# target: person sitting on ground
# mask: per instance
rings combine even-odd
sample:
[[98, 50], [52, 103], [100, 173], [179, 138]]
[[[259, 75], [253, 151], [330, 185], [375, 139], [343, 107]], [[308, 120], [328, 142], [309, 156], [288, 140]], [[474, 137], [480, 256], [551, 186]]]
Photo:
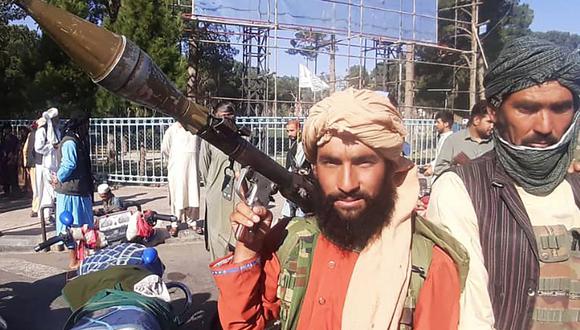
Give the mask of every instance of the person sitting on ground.
[[101, 216], [112, 213], [120, 211], [125, 210], [125, 206], [121, 199], [117, 197], [113, 194], [109, 185], [104, 183], [97, 186], [97, 192], [102, 202], [102, 208], [101, 208], [94, 212], [96, 216]]

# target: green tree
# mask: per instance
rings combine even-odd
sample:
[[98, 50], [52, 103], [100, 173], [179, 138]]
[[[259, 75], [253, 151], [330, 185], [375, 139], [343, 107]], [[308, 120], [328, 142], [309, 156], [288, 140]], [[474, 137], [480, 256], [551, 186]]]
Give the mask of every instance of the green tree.
[[554, 31], [548, 31], [546, 32], [532, 32], [532, 35], [548, 40], [558, 45], [564, 46], [572, 50], [576, 50], [576, 49], [580, 48], [580, 35], [568, 32]]
[[195, 48], [190, 50], [190, 64], [194, 71], [190, 80], [191, 86], [194, 90], [192, 94], [194, 95], [198, 102], [209, 104], [212, 103], [212, 97], [239, 97], [242, 93], [241, 89], [244, 67], [242, 63], [233, 59], [238, 51], [229, 44], [228, 31], [224, 25], [208, 23], [187, 22], [187, 27], [191, 33], [189, 47]]
[[[58, 107], [62, 115], [66, 116], [73, 110], [83, 110], [92, 111], [95, 107], [95, 93], [98, 88], [89, 78], [52, 40], [47, 34], [41, 34], [38, 46], [37, 59], [39, 68], [29, 89], [29, 97], [37, 110], [43, 110], [48, 107], [53, 106]], [[103, 21], [106, 9], [103, 1], [61, 0], [50, 0], [51, 4], [62, 8], [78, 16], [97, 24]]]
[[490, 0], [484, 1], [480, 8], [479, 22], [489, 21], [487, 32], [481, 38], [487, 59], [491, 63], [496, 59], [506, 42], [515, 38], [523, 36], [531, 33], [529, 26], [531, 25], [534, 15], [533, 11], [528, 4], [522, 4], [520, 0]]
[[[126, 36], [147, 53], [160, 68], [180, 89], [184, 89], [186, 82], [186, 63], [185, 58], [181, 51], [181, 18], [173, 12], [171, 0], [134, 0], [122, 2], [114, 23], [109, 17], [105, 21], [105, 28]], [[150, 113], [147, 109], [129, 102], [104, 90], [100, 89], [97, 93], [96, 100], [97, 113], [104, 115], [144, 115]]]
[[25, 117], [33, 110], [33, 106], [27, 94], [27, 90], [34, 77], [36, 66], [36, 47], [38, 43], [38, 35], [24, 26], [18, 25], [10, 25], [10, 21], [21, 19], [25, 17], [25, 13], [9, 3], [9, 1], [0, 1], [0, 104], [2, 104], [2, 110], [0, 116], [4, 118], [12, 118]]
[[396, 87], [396, 83], [392, 83], [397, 80], [396, 79], [398, 75], [398, 67], [397, 63], [390, 63], [386, 61], [378, 63], [373, 69], [370, 74], [370, 78], [369, 87], [378, 90], [389, 91], [393, 91]]
[[349, 68], [345, 77], [348, 86], [358, 88], [364, 88], [368, 86], [371, 81], [370, 76], [368, 72], [365, 67], [361, 67], [360, 65], [354, 65]]
[[307, 61], [314, 61], [314, 73], [318, 74], [318, 52], [320, 51], [329, 52], [331, 57], [329, 72], [332, 77], [334, 70], [334, 64], [333, 57], [337, 49], [334, 35], [328, 36], [327, 34], [310, 31], [300, 31], [295, 33], [295, 37], [289, 41], [293, 48], [287, 50], [288, 54], [294, 55], [298, 54], [304, 57]]
[[[415, 79], [416, 86], [415, 103], [425, 107], [444, 107], [468, 109], [469, 105], [469, 97], [468, 93], [470, 76], [466, 68], [471, 62], [471, 56], [463, 54], [425, 47], [415, 47], [415, 58], [422, 62], [415, 64]], [[480, 37], [488, 63], [494, 62], [505, 43], [511, 39], [531, 33], [529, 27], [533, 18], [533, 10], [526, 4], [522, 4], [520, 0], [486, 0], [480, 4], [478, 22], [487, 22], [487, 32]], [[456, 13], [458, 21], [471, 22], [471, 11], [469, 7], [455, 10], [456, 0], [439, 0], [439, 17], [449, 20], [438, 20], [438, 44], [445, 46], [470, 51], [471, 47], [471, 24], [453, 24]], [[441, 66], [426, 64], [428, 62], [442, 63], [455, 65], [457, 67]], [[479, 58], [479, 67], [484, 68], [481, 60]], [[460, 6], [465, 3], [459, 2]]]

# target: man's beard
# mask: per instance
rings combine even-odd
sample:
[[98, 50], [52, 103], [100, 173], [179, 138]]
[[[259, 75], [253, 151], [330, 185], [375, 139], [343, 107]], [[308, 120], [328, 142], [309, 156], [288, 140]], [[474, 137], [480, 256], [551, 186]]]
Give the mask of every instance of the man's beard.
[[[379, 235], [384, 227], [390, 223], [391, 218], [397, 197], [395, 188], [391, 177], [386, 175], [382, 182], [381, 189], [375, 198], [370, 197], [367, 193], [360, 191], [350, 194], [345, 194], [341, 193], [325, 196], [318, 186], [317, 188], [318, 192], [314, 194], [316, 199], [315, 204], [315, 212], [317, 217], [317, 221], [322, 234], [332, 242], [342, 249], [352, 251], [361, 251]], [[357, 198], [361, 198], [365, 200], [365, 208], [355, 214], [345, 217], [338, 212], [333, 205], [335, 201], [343, 199], [348, 197]]]

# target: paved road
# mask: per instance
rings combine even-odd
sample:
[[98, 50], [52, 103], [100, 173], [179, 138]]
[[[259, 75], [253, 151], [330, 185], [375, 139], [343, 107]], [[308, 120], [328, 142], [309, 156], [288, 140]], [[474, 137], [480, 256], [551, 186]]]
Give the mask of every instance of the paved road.
[[[66, 281], [67, 275], [62, 266], [68, 263], [66, 253], [51, 252], [38, 254], [28, 253], [3, 253], [0, 257], [0, 313], [7, 321], [11, 330], [61, 329], [70, 314], [68, 307], [60, 293]], [[189, 322], [181, 329], [211, 329], [211, 321], [215, 315], [217, 292], [207, 266], [210, 261], [202, 241], [197, 240], [184, 243], [179, 242], [157, 246], [160, 257], [166, 265], [165, 279], [169, 281], [179, 281], [185, 283], [191, 289], [194, 299]]]
[[[19, 199], [0, 199], [0, 230], [4, 235], [0, 237], [0, 313], [7, 321], [11, 330], [61, 329], [70, 313], [66, 303], [60, 294], [67, 278], [66, 267], [68, 263], [67, 252], [31, 253], [32, 247], [40, 241], [40, 227], [38, 219], [30, 217], [30, 200], [25, 198]], [[208, 269], [209, 255], [205, 250], [203, 239], [190, 231], [182, 231], [178, 239], [170, 239], [167, 244], [157, 245], [158, 252], [166, 266], [165, 280], [184, 282], [194, 295], [194, 304], [191, 313], [195, 313], [182, 329], [212, 329], [211, 322], [215, 315], [217, 292]], [[167, 197], [167, 187], [148, 187], [126, 186], [114, 190], [117, 196], [141, 203], [144, 209], [151, 209], [163, 213], [170, 213]], [[272, 208], [275, 218], [280, 214], [283, 198], [278, 194]], [[204, 188], [201, 192], [202, 202], [204, 197]]]

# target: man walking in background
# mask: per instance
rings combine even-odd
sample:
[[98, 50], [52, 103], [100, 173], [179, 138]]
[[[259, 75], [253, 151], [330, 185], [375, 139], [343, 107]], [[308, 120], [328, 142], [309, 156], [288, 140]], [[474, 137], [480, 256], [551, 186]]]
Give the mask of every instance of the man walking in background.
[[[234, 182], [236, 174], [240, 172], [241, 166], [227, 155], [206, 141], [202, 141], [200, 151], [200, 175], [205, 184], [206, 194], [205, 192], [206, 247], [210, 252], [212, 259], [222, 257], [233, 250], [236, 240], [228, 216], [234, 209], [235, 203], [238, 199], [234, 189]], [[235, 111], [234, 104], [228, 101], [222, 101], [214, 108], [213, 115], [217, 117], [235, 119]]]
[[[311, 169], [310, 163], [306, 159], [301, 138], [301, 129], [299, 119], [292, 119], [287, 122], [286, 129], [288, 137], [290, 141], [290, 146], [287, 153], [285, 167], [291, 172], [307, 175]], [[304, 212], [298, 208], [296, 204], [286, 199], [281, 212], [281, 217], [287, 217], [304, 216]]]
[[31, 217], [37, 217], [40, 203], [38, 190], [36, 178], [36, 168], [38, 165], [42, 165], [42, 155], [36, 152], [34, 148], [35, 142], [35, 136], [38, 126], [37, 122], [33, 122], [30, 127], [30, 131], [27, 136], [23, 148], [23, 156], [24, 166], [28, 172], [30, 179], [30, 184], [32, 189], [33, 197], [32, 195]]
[[2, 164], [1, 168], [2, 184], [5, 198], [19, 192], [18, 179], [18, 168], [20, 155], [19, 140], [12, 132], [11, 125], [7, 124], [2, 127], [2, 135], [0, 143], [0, 154], [2, 154]]
[[463, 165], [493, 149], [493, 140], [490, 138], [493, 131], [493, 122], [487, 112], [488, 107], [487, 102], [483, 100], [477, 103], [472, 107], [468, 127], [465, 129], [452, 134], [445, 140], [437, 157], [433, 173], [436, 177], [453, 165]]
[[424, 176], [432, 176], [434, 172], [435, 167], [437, 158], [441, 151], [443, 145], [445, 141], [453, 132], [453, 127], [454, 119], [452, 111], [438, 111], [435, 116], [435, 127], [437, 131], [437, 140], [435, 158], [429, 163], [425, 169]]
[[[172, 214], [178, 218], [178, 221], [190, 224], [193, 229], [200, 233], [197, 227], [197, 221], [199, 218], [199, 184], [198, 161], [199, 137], [184, 129], [179, 122], [175, 122], [167, 130], [164, 135], [161, 148], [162, 155], [167, 158], [169, 196]], [[173, 236], [177, 236], [178, 232], [177, 223], [173, 223], [169, 233]]]

